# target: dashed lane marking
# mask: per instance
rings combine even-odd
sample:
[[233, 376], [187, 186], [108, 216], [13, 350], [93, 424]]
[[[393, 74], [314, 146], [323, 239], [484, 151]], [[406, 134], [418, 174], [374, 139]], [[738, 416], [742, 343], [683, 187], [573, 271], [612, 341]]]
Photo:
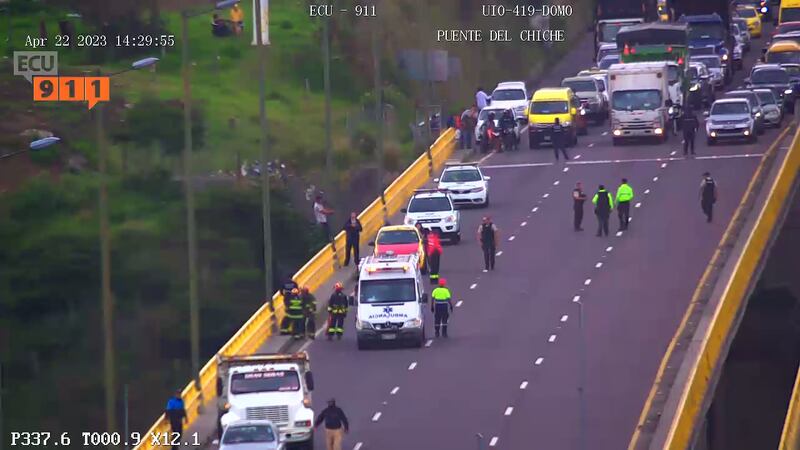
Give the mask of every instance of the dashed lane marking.
[[549, 197], [549, 193], [546, 193], [542, 195], [542, 198], [547, 198]]
[[635, 208], [640, 208], [641, 206], [641, 202], [637, 202], [635, 205]]
[[417, 362], [413, 362], [408, 366], [408, 370], [410, 371], [415, 369], [417, 365]]
[[569, 170], [569, 168], [568, 167], [564, 167], [563, 172], [568, 172]]
[[481, 166], [481, 169], [503, 169], [509, 168], [532, 167], [538, 167], [551, 166], [555, 163], [519, 163], [517, 164], [509, 164], [493, 165]]
[[470, 288], [468, 289], [473, 290], [477, 287], [477, 283], [472, 283], [474, 284], [470, 285]]
[[510, 416], [513, 412], [514, 408], [510, 406], [506, 408], [504, 414], [506, 416]]
[[524, 227], [528, 224], [526, 223], [528, 222], [525, 221], [521, 222], [520, 226], [523, 227]]
[[[567, 165], [581, 165], [604, 164], [639, 163], [640, 162], [652, 162], [675, 161], [683, 160], [683, 158], [642, 158], [620, 159], [594, 160], [586, 160], [578, 161], [582, 155], [575, 155], [571, 160], [566, 162]], [[552, 166], [556, 163], [546, 162], [541, 163], [524, 163], [482, 166], [482, 169], [503, 169]], [[754, 154], [713, 155], [707, 156], [700, 156], [694, 159], [701, 160], [731, 159], [746, 158], [758, 158], [763, 156], [763, 153], [756, 153]]]
[[590, 285], [592, 280], [589, 278], [588, 278], [584, 281], [584, 285], [586, 286]]
[[618, 231], [616, 234], [617, 237], [621, 237], [623, 233], [622, 231]]
[[535, 360], [534, 364], [537, 365], [537, 366], [542, 364], [544, 359], [543, 357], [540, 357]]
[[380, 418], [382, 414], [381, 412], [376, 412], [372, 417], [372, 421], [375, 422], [377, 422]]
[[362, 442], [358, 442], [353, 448], [353, 450], [360, 450], [363, 445], [363, 443]]
[[676, 151], [672, 151], [670, 154], [670, 156], [674, 156], [676, 153]]
[[460, 307], [463, 303], [462, 299], [461, 301], [460, 299], [456, 304], [455, 306], [458, 307]]
[[588, 146], [590, 148], [592, 148], [594, 145], [594, 143], [589, 143]]
[[425, 344], [425, 347], [430, 347], [432, 345], [433, 341], [434, 340], [429, 339]]
[[563, 315], [560, 320], [563, 324], [563, 322], [567, 322], [568, 318], [568, 315]]
[[513, 241], [515, 240], [515, 236], [513, 235], [511, 235], [508, 239], [508, 241]]
[[496, 256], [501, 256], [503, 253], [502, 249], [500, 252], [499, 250], [496, 254]]
[[650, 193], [650, 189], [646, 189], [644, 192], [645, 194], [649, 194]]
[[656, 182], [658, 181], [658, 176], [654, 176], [656, 177], [653, 177], [653, 181]]
[[602, 136], [606, 136], [608, 135], [608, 131], [604, 131], [603, 133], [602, 131]]
[[557, 180], [552, 184], [555, 186], [559, 185], [561, 183], [559, 182], [561, 181]]
[[531, 212], [535, 212], [538, 211], [538, 207], [534, 207], [531, 211]]
[[606, 252], [611, 252], [613, 250], [613, 246], [610, 246], [606, 248]]
[[396, 395], [399, 390], [399, 386], [395, 386], [390, 392], [390, 395]]
[[596, 262], [595, 268], [601, 268], [603, 264], [602, 262], [598, 262], [597, 264]]
[[497, 436], [493, 436], [490, 441], [489, 444], [490, 447], [494, 447], [496, 446], [499, 439]]
[[557, 336], [555, 334], [551, 334], [548, 340], [548, 342], [553, 343], [556, 341]]
[[575, 295], [573, 298], [573, 302], [577, 302], [580, 301], [580, 295]]
[[581, 154], [578, 154], [574, 156], [573, 159], [579, 159], [581, 158]]
[[528, 382], [526, 381], [524, 381], [520, 384], [519, 389], [521, 390], [525, 390], [527, 388], [528, 384]]
[[660, 167], [662, 168], [662, 169], [667, 167], [667, 163], [662, 163]]

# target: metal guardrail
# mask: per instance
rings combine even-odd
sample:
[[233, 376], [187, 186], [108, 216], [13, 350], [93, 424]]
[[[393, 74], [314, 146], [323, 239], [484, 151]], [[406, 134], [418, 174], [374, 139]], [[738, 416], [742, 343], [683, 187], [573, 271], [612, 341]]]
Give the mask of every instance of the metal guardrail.
[[[398, 211], [407, 200], [415, 189], [425, 184], [429, 177], [429, 166], [436, 170], [440, 169], [455, 148], [455, 129], [445, 130], [434, 144], [405, 170], [384, 192], [387, 214], [391, 215]], [[274, 312], [266, 301], [217, 353], [225, 355], [245, 355], [254, 353], [272, 334], [274, 324], [280, 323], [285, 314], [281, 294], [276, 292], [273, 296]], [[308, 286], [310, 290], [314, 291], [327, 281], [335, 272], [338, 263], [344, 260], [345, 234], [342, 230], [335, 238], [335, 252], [331, 244], [326, 245], [295, 274], [293, 278], [300, 286]], [[200, 371], [200, 389], [195, 388], [194, 382], [189, 382], [182, 392], [189, 427], [197, 419], [204, 404], [215, 396], [217, 369], [216, 358], [211, 358]], [[362, 225], [362, 235], [371, 239], [385, 222], [383, 201], [379, 197], [358, 215]], [[162, 446], [153, 446], [150, 437], [155, 434], [167, 433], [171, 431], [167, 418], [162, 414], [151, 427], [135, 450], [148, 450], [168, 447]]]
[[699, 341], [698, 353], [693, 357], [691, 369], [687, 383], [682, 388], [676, 413], [672, 418], [663, 444], [653, 442], [658, 448], [668, 450], [684, 450], [689, 448], [695, 437], [715, 381], [714, 372], [720, 364], [729, 343], [730, 332], [739, 317], [752, 285], [752, 280], [759, 267], [764, 253], [784, 212], [784, 206], [793, 188], [800, 164], [800, 129], [798, 129], [787, 154], [773, 182], [753, 228], [735, 265], [731, 276], [714, 311], [708, 328], [702, 336], [695, 336], [695, 341]]

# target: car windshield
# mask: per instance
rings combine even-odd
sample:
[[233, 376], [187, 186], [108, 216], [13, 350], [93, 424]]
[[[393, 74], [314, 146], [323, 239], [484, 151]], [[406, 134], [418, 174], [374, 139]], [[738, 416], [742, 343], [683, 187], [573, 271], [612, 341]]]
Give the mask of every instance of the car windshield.
[[737, 8], [736, 10], [736, 14], [741, 17], [746, 18], [753, 18], [757, 16], [756, 11], [750, 8]]
[[[784, 23], [776, 27], [775, 34], [783, 34], [795, 31], [800, 31], [800, 23]], [[785, 8], [782, 14], [786, 14], [789, 8]], [[786, 18], [784, 21], [788, 21]]]
[[785, 70], [777, 69], [762, 69], [754, 71], [751, 77], [751, 81], [754, 83], [789, 84], [789, 75]]
[[668, 80], [670, 84], [673, 84], [679, 81], [679, 78], [680, 70], [678, 66], [669, 65], [668, 68]]
[[772, 92], [770, 91], [758, 91], [760, 92], [756, 92], [756, 94], [763, 105], [764, 104], [777, 104], [777, 102]]
[[724, 36], [724, 30], [721, 23], [712, 23], [709, 22], [705, 23], [691, 23], [689, 26], [688, 32], [690, 40], [703, 39], [711, 39], [722, 40]]
[[568, 109], [568, 102], [564, 101], [533, 101], [531, 110], [533, 114], [560, 114], [567, 113]]
[[405, 278], [401, 279], [371, 280], [362, 280], [359, 287], [359, 299], [360, 303], [373, 304], [380, 303], [411, 302], [416, 300], [415, 280], [411, 278]]
[[692, 57], [692, 61], [700, 62], [704, 64], [709, 68], [721, 68], [721, 63], [719, 58], [715, 56], [709, 57]]
[[752, 105], [759, 105], [758, 98], [755, 93], [751, 92], [731, 92], [725, 94], [723, 98], [743, 98], [749, 100]]
[[783, 22], [791, 22], [800, 21], [800, 8], [796, 7], [790, 8], [781, 8], [780, 15], [780, 20]]
[[447, 170], [443, 175], [441, 179], [442, 182], [469, 182], [480, 181], [481, 179], [480, 173], [476, 170]]
[[749, 108], [746, 102], [722, 102], [720, 103], [714, 103], [710, 111], [710, 115], [724, 115], [745, 114], [749, 114]]
[[736, 23], [736, 22], [732, 24], [732, 27], [736, 33], [737, 33], [743, 36], [746, 31], [746, 28], [740, 23]]
[[800, 66], [787, 65], [782, 67], [790, 76], [795, 76], [799, 74], [800, 74]]
[[661, 106], [662, 102], [661, 92], [657, 90], [632, 90], [628, 91], [617, 91], [612, 94], [612, 106], [614, 110], [623, 111], [646, 110], [653, 110]]
[[615, 48], [610, 48], [608, 49], [601, 49], [599, 50], [597, 60], [601, 60], [607, 56], [611, 55], [615, 55], [619, 53], [617, 49]]
[[411, 202], [408, 208], [408, 213], [433, 212], [450, 211], [452, 208], [449, 199], [443, 196], [436, 197], [414, 197]]
[[578, 92], [597, 91], [597, 87], [593, 80], [563, 80], [562, 83], [562, 87], [567, 87], [571, 88], [574, 92]]
[[618, 54], [615, 54], [604, 57], [599, 63], [598, 66], [601, 69], [607, 69], [612, 65], [618, 63], [619, 63], [620, 59]]
[[272, 427], [268, 425], [250, 425], [246, 426], [231, 426], [226, 429], [222, 441], [223, 444], [236, 444], [247, 443], [270, 442], [274, 442], [276, 438]]
[[617, 34], [622, 27], [633, 25], [630, 23], [602, 23], [600, 27], [600, 42], [615, 42]]
[[781, 64], [788, 63], [800, 63], [800, 52], [796, 51], [787, 51], [783, 52], [768, 52], [766, 56], [766, 62], [769, 63]]
[[715, 55], [715, 46], [704, 46], [702, 47], [698, 47], [690, 48], [689, 52], [690, 56], [711, 55]]
[[492, 93], [491, 97], [492, 101], [505, 101], [522, 100], [526, 100], [526, 96], [524, 91], [519, 89], [497, 89]]
[[698, 80], [700, 76], [699, 71], [697, 67], [690, 67], [688, 70], [688, 78], [693, 81]]
[[419, 237], [416, 231], [410, 230], [394, 230], [392, 231], [384, 231], [379, 233], [376, 243], [379, 244], [385, 245], [404, 244], [419, 243]]
[[484, 108], [480, 112], [477, 120], [484, 121], [488, 120], [488, 117], [490, 113], [494, 113], [495, 117], [493, 117], [497, 120], [499, 120], [504, 110], [500, 109], [488, 109]]
[[231, 378], [230, 389], [232, 394], [243, 394], [263, 392], [281, 392], [298, 391], [300, 388], [300, 382], [297, 372], [292, 370], [285, 371], [270, 371], [243, 373], [232, 374]]
[[602, 79], [598, 79], [600, 78], [596, 79], [596, 80], [601, 90], [605, 91], [606, 90], [605, 81]]

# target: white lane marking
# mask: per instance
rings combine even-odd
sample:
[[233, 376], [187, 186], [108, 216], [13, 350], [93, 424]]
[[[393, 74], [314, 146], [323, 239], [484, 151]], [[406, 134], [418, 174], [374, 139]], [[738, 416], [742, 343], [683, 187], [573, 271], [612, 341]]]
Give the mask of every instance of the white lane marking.
[[658, 181], [658, 176], [655, 176], [654, 178], [653, 176], [653, 180], [654, 182]]
[[525, 390], [527, 388], [528, 384], [528, 382], [526, 381], [524, 381], [520, 384], [519, 389], [521, 390]]
[[508, 239], [508, 241], [513, 241], [515, 240], [515, 236], [513, 235], [511, 235]]
[[588, 278], [584, 281], [584, 285], [586, 286], [590, 285], [592, 280], [589, 278]]
[[582, 157], [580, 156], [582, 155], [578, 154], [574, 156], [573, 159], [579, 159]]
[[562, 323], [567, 321], [568, 319], [568, 315], [563, 315], [560, 320]]
[[606, 248], [606, 252], [611, 252], [613, 250], [613, 246], [610, 246]]
[[488, 169], [505, 169], [512, 168], [535, 167], [541, 167], [555, 165], [552, 163], [519, 163], [517, 164], [511, 164], [493, 165], [481, 166], [481, 169], [485, 170]]
[[580, 295], [575, 295], [573, 298], [573, 302], [577, 302], [580, 301]]
[[477, 287], [477, 283], [472, 283], [474, 284], [470, 285], [470, 288], [468, 289], [473, 290]]
[[494, 153], [489, 153], [489, 154], [485, 156], [478, 161], [479, 164], [481, 164], [490, 158], [493, 154]]
[[544, 193], [542, 197], [544, 198], [548, 198], [549, 197], [549, 193]]
[[588, 146], [590, 148], [592, 148], [594, 145], [594, 143], [589, 143]]
[[525, 221], [521, 222], [520, 226], [523, 227], [524, 227], [528, 224], [526, 223], [528, 222]]
[[667, 167], [667, 163], [662, 163], [661, 166], [661, 168], [665, 168]]
[[761, 157], [765, 154], [761, 153], [754, 154], [745, 154], [723, 155], [702, 156], [694, 158], [699, 160], [706, 159], [721, 159], [742, 158]]
[[493, 436], [490, 441], [489, 446], [492, 447], [496, 446], [497, 443], [499, 439], [497, 436]]
[[542, 364], [544, 359], [543, 357], [538, 357], [534, 363], [536, 366], [537, 364], [537, 366]]
[[672, 151], [670, 154], [670, 156], [674, 156], [676, 153], [676, 151]]
[[641, 206], [641, 202], [637, 202], [635, 205], [635, 208], [640, 208]]
[[[573, 161], [580, 158], [576, 155], [572, 161], [567, 161], [567, 165], [580, 165], [603, 164], [635, 163], [646, 162], [653, 162], [674, 161], [683, 160], [683, 158], [672, 157], [668, 158], [642, 158], [620, 159], [593, 160]], [[720, 155], [696, 157], [695, 159], [722, 159], [745, 158], [752, 158], [764, 156], [762, 154], [735, 154], [733, 155]], [[509, 165], [503, 167], [526, 167], [530, 164], [519, 164], [517, 165]]]
[[618, 231], [616, 234], [617, 237], [621, 237], [623, 233], [622, 231]]
[[433, 341], [434, 340], [429, 339], [425, 344], [425, 347], [430, 347], [432, 345]]
[[399, 386], [395, 386], [390, 392], [390, 395], [396, 395], [399, 390]]
[[644, 192], [645, 194], [649, 194], [650, 193], [650, 189], [646, 189]]
[[535, 212], [538, 211], [538, 207], [534, 207], [531, 211], [531, 212]]
[[503, 253], [503, 251], [498, 251], [496, 254], [496, 256], [501, 256]]
[[568, 172], [569, 170], [569, 168], [568, 167], [564, 167], [563, 172]]
[[408, 370], [410, 371], [415, 369], [417, 365], [417, 362], [413, 362], [408, 366]]
[[556, 341], [557, 336], [554, 334], [553, 334], [549, 336], [548, 342], [552, 343]]
[[631, 222], [632, 222], [633, 218], [633, 216], [629, 216], [628, 221]]
[[603, 264], [602, 262], [598, 262], [597, 264], [596, 262], [595, 268], [601, 268]]
[[461, 301], [460, 299], [456, 304], [455, 306], [458, 307], [460, 307], [463, 303], [462, 299]]
[[360, 450], [363, 444], [362, 442], [358, 442], [353, 448], [353, 450]]
[[513, 412], [514, 408], [510, 406], [506, 408], [504, 414], [506, 416], [510, 416]]
[[376, 412], [372, 417], [372, 421], [375, 422], [377, 422], [380, 418], [382, 414], [381, 412]]
[[561, 183], [559, 182], [561, 181], [557, 180], [552, 184], [555, 186], [559, 185]]
[[608, 135], [608, 131], [604, 131], [603, 133], [602, 131], [602, 136], [606, 136]]

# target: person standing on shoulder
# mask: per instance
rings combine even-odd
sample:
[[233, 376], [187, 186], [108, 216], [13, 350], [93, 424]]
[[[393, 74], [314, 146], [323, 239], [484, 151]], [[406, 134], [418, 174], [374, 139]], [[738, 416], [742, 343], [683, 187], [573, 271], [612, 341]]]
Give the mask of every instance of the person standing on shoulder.
[[[170, 423], [172, 433], [177, 433], [179, 437], [178, 441], [183, 431], [183, 426], [187, 419], [184, 403], [180, 390], [176, 390], [173, 396], [168, 401], [165, 410], [165, 414]], [[176, 450], [180, 448], [180, 446], [173, 446], [172, 448]]]
[[701, 182], [699, 196], [700, 194], [701, 207], [707, 218], [707, 222], [712, 222], [713, 214], [713, 207], [717, 200], [717, 186], [715, 181], [711, 176], [709, 172], [704, 172], [702, 181]]
[[604, 185], [600, 184], [598, 190], [591, 201], [595, 206], [595, 211], [598, 221], [598, 227], [597, 236], [600, 237], [602, 235], [609, 236], [609, 217], [614, 205], [613, 200], [610, 193], [605, 189]]
[[448, 337], [448, 324], [449, 316], [453, 311], [452, 297], [450, 291], [446, 286], [446, 280], [442, 278], [438, 280], [438, 286], [432, 291], [431, 296], [432, 299], [431, 312], [434, 313], [435, 329], [435, 337], [439, 338], [441, 329], [441, 335], [446, 338]]
[[427, 234], [427, 255], [429, 263], [428, 269], [429, 273], [430, 283], [433, 284], [437, 282], [439, 278], [439, 271], [441, 258], [443, 250], [438, 232], [434, 230], [430, 230]]
[[463, 112], [461, 118], [461, 135], [462, 149], [471, 150], [474, 136], [475, 128], [477, 124], [478, 111], [476, 106], [473, 106]]
[[341, 450], [344, 434], [349, 432], [349, 424], [347, 418], [342, 409], [337, 406], [335, 399], [331, 398], [326, 405], [328, 405], [317, 417], [315, 421], [315, 428], [324, 422], [325, 426], [325, 438], [327, 450]]
[[335, 334], [340, 341], [343, 334], [344, 319], [345, 319], [348, 307], [348, 298], [343, 292], [343, 285], [339, 282], [337, 282], [334, 287], [334, 292], [329, 299], [328, 306], [329, 319], [328, 340], [332, 339]]
[[630, 187], [626, 178], [622, 178], [621, 183], [617, 190], [616, 195], [617, 208], [619, 220], [619, 231], [627, 230], [628, 228], [630, 217], [630, 203], [634, 196], [632, 188]]
[[356, 212], [351, 212], [350, 218], [344, 225], [343, 229], [346, 235], [345, 259], [344, 266], [348, 266], [350, 261], [351, 251], [353, 255], [356, 267], [357, 269], [360, 261], [359, 247], [360, 233], [362, 230], [362, 226], [357, 216]]
[[582, 189], [582, 182], [577, 182], [572, 194], [573, 201], [574, 223], [574, 231], [583, 231], [582, 224], [583, 217], [584, 211], [584, 204], [587, 196]]
[[322, 195], [317, 195], [313, 207], [316, 221], [321, 229], [326, 242], [331, 242], [331, 233], [328, 221], [328, 216], [332, 215], [334, 211], [325, 207], [323, 203], [323, 199]]
[[566, 151], [565, 146], [565, 142], [566, 138], [565, 134], [565, 130], [563, 126], [560, 122], [559, 118], [555, 118], [554, 123], [552, 127], [552, 133], [551, 140], [553, 147], [556, 161], [560, 160], [559, 159], [559, 151], [563, 154], [565, 161], [569, 161], [569, 157]]
[[481, 246], [483, 252], [485, 267], [484, 272], [495, 269], [495, 260], [497, 245], [499, 241], [499, 235], [497, 226], [492, 222], [490, 216], [483, 216], [481, 225], [479, 225], [477, 232], [477, 239]]
[[478, 87], [476, 91], [475, 98], [478, 111], [480, 111], [486, 107], [490, 103], [490, 98], [485, 92], [482, 87]]

